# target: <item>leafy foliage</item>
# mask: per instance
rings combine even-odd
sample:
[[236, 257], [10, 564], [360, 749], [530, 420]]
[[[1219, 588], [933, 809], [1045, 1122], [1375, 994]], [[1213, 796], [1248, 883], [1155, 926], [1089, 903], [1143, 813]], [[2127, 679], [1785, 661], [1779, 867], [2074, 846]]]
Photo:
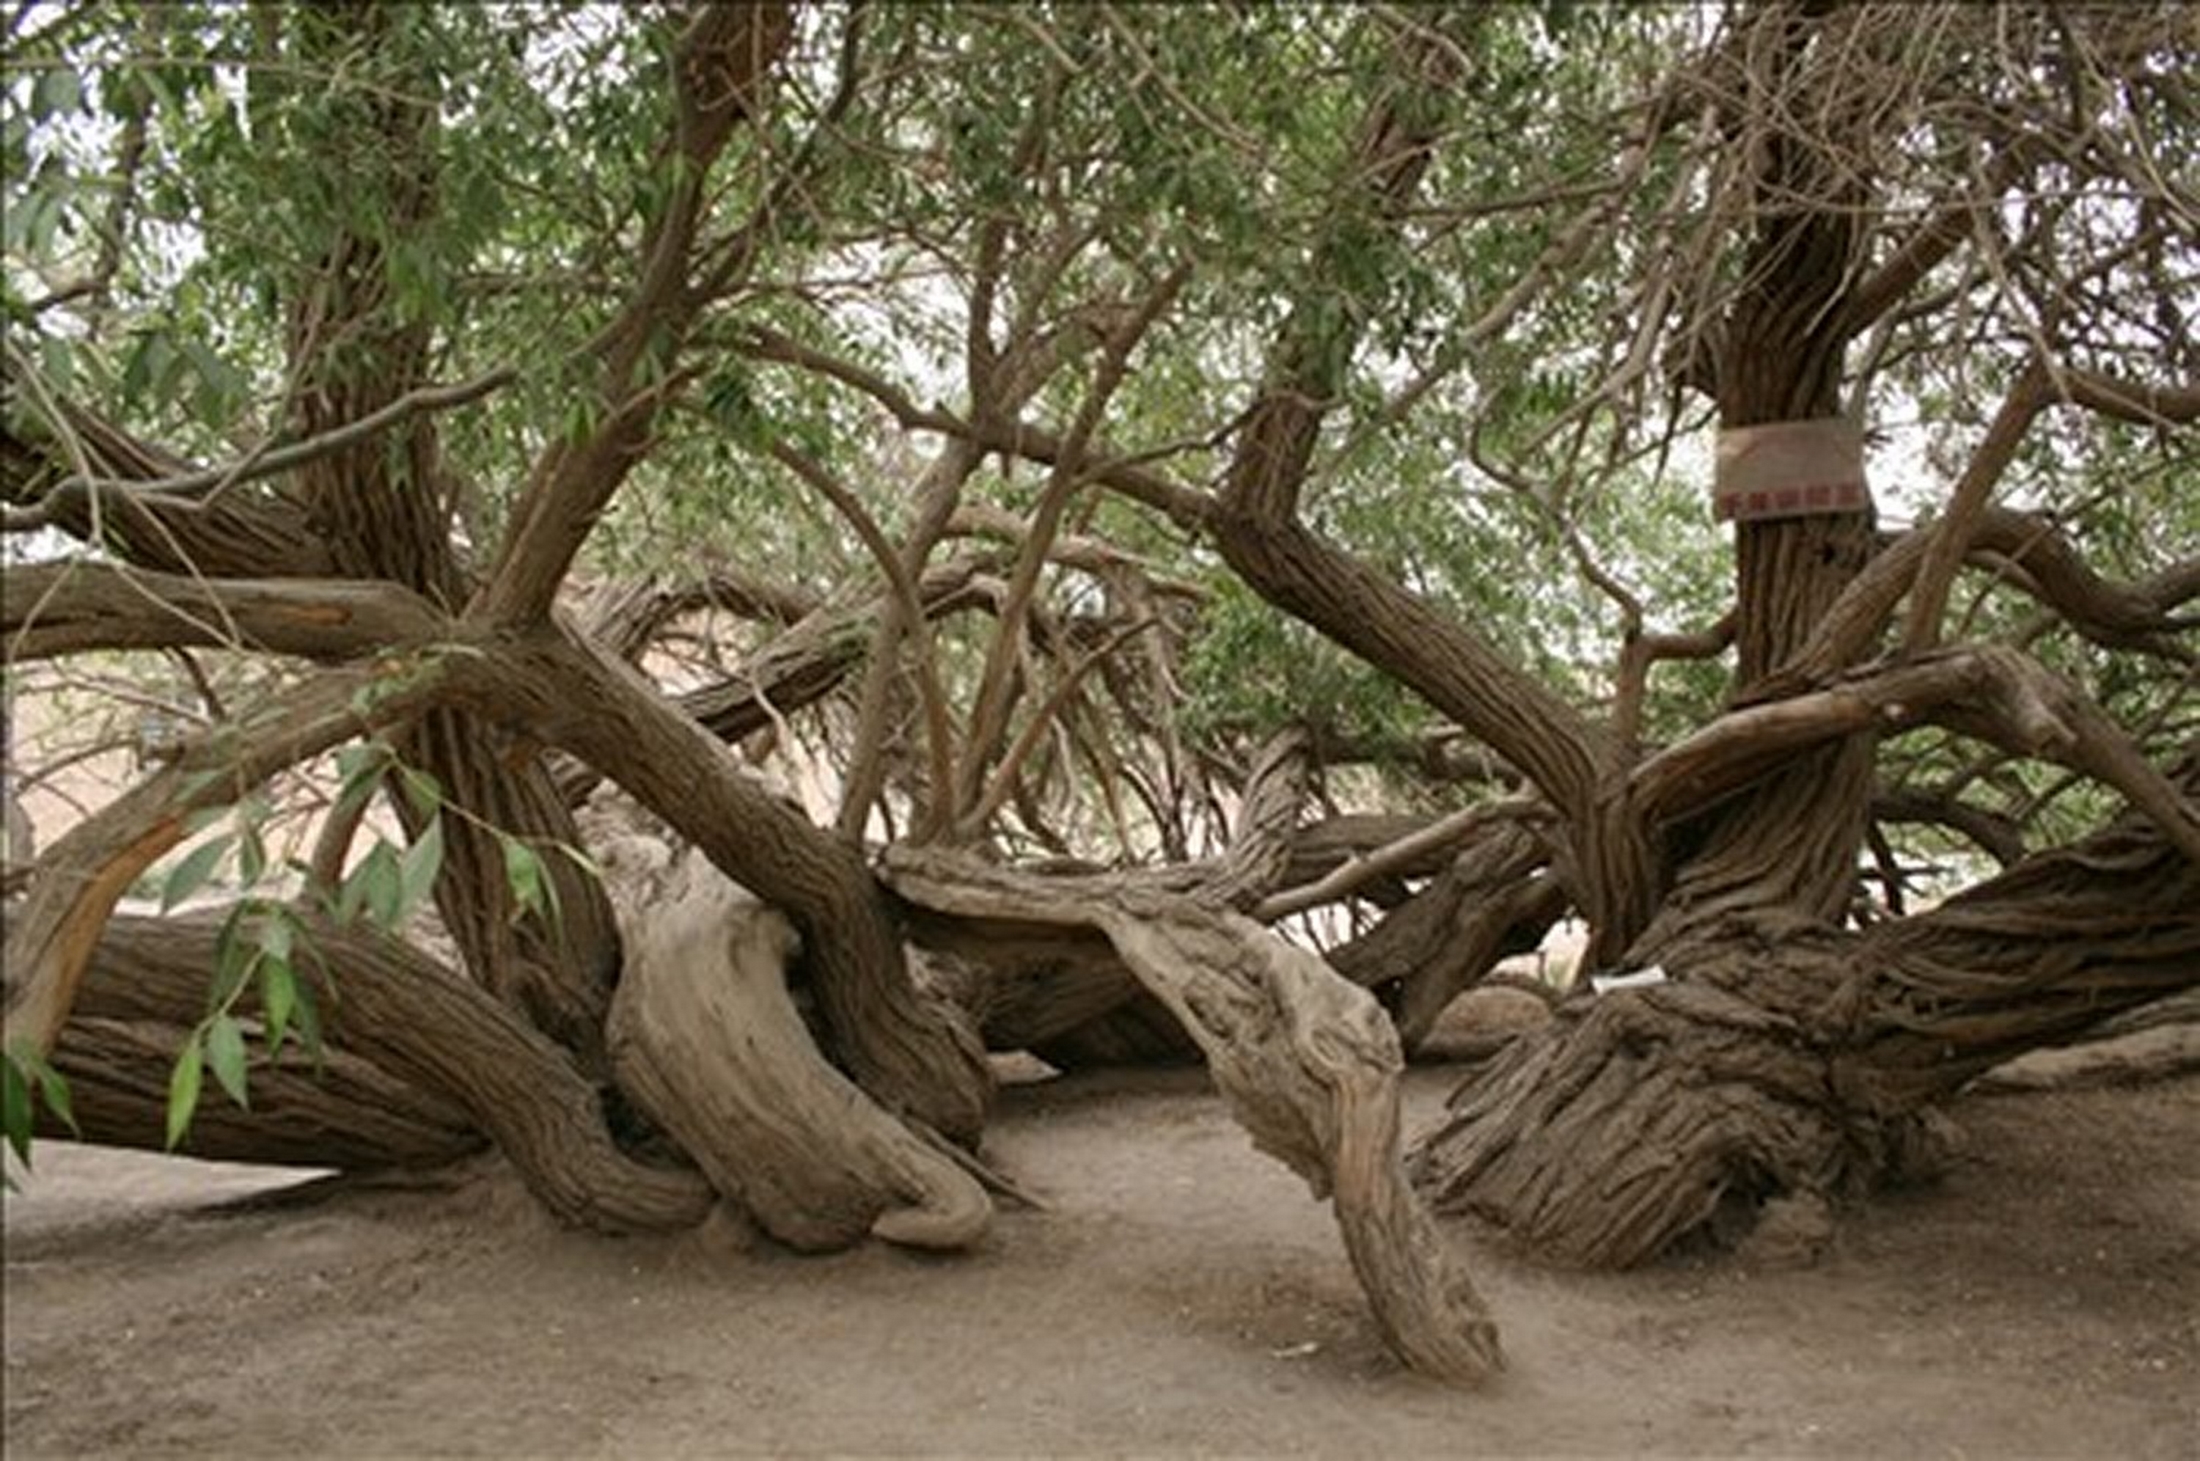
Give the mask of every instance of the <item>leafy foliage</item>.
[[[404, 360], [396, 389], [488, 381], [462, 408], [425, 410], [374, 441], [433, 470], [394, 474], [449, 531], [465, 594], [508, 546], [518, 502], [595, 441], [618, 408], [602, 343], [660, 263], [649, 254], [693, 191], [696, 217], [633, 378], [663, 393], [589, 524], [583, 579], [751, 577], [800, 612], [686, 613], [677, 632], [713, 641], [683, 665], [660, 635], [645, 669], [731, 684], [806, 631], [885, 656], [879, 677], [792, 719], [768, 706], [773, 750], [823, 746], [803, 775], [828, 798], [868, 755], [888, 761], [882, 814], [906, 821], [950, 780], [1013, 779], [984, 835], [1086, 857], [1186, 851], [1216, 798], [1202, 768], [1241, 764], [1248, 739], [1306, 724], [1332, 749], [1402, 769], [1437, 722], [1429, 703], [1260, 598], [1220, 566], [1203, 520], [1287, 340], [1336, 367], [1298, 512], [1320, 541], [1434, 607], [1593, 721], [1611, 709], [1622, 647], [1635, 636], [1708, 629], [1735, 599], [1733, 551], [1706, 509], [1710, 385], [1762, 224], [1818, 207], [1853, 222], [1844, 285], [1898, 261], [1961, 203], [1958, 237], [1848, 349], [1840, 392], [1874, 434], [1873, 472], [1889, 526], [1940, 511], [2007, 392], [2041, 360], [2143, 383], [2193, 377], [2192, 117], [2176, 78], [2194, 57], [2163, 9], [1835, 8], [1823, 89], [1730, 70], [1752, 6], [802, 6], [774, 81], [705, 176], [679, 148], [681, 12], [533, 1], [487, 5], [35, 7], [16, 17], [1, 108], [10, 508], [37, 519], [95, 419], [140, 440], [156, 474], [204, 460], [240, 468], [205, 500], [282, 512], [316, 530], [342, 514], [285, 474], [242, 470], [298, 433], [302, 397]], [[172, 1140], [205, 1086], [247, 1098], [251, 1041], [314, 1040], [308, 925], [287, 912], [303, 881], [268, 830], [292, 788], [223, 809], [145, 888], [168, 910], [226, 884], [242, 898], [208, 1008], [174, 1069]], [[2145, 585], [2187, 560], [2200, 531], [2190, 433], [2054, 410], [2037, 422], [2000, 485], [2000, 501], [2049, 514], [2102, 578]], [[412, 830], [337, 869], [316, 913], [400, 931], [483, 837], [513, 917], [555, 923], [579, 848], [470, 820], [463, 798], [369, 739], [337, 757], [332, 818], [397, 799]], [[2192, 736], [2189, 654], [2083, 636], [2020, 575], [1988, 563], [1959, 580], [1949, 636], [2019, 643], [2159, 754]], [[2092, 824], [2118, 800], [2092, 783], [1934, 731], [1883, 748], [1888, 788], [1968, 797], [2055, 841]], [[1716, 658], [1658, 666], [1640, 720], [1647, 747], [1673, 743], [1720, 714], [1735, 686]], [[1411, 195], [1368, 205], [1369, 118], [1434, 135]], [[926, 583], [960, 574], [941, 623], [891, 643], [862, 610]], [[1824, 154], [1823, 195], [1762, 196], [1764, 160], [1800, 147]], [[1449, 78], [1424, 92], [1403, 84], [1411, 57]], [[55, 551], [11, 530], [12, 560]]]

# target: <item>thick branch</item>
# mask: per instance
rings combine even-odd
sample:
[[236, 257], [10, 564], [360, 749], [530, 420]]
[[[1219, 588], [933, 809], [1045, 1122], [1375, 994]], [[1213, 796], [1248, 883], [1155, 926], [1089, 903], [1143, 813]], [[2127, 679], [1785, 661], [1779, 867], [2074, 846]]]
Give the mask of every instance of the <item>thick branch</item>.
[[1882, 792], [1873, 799], [1872, 812], [1875, 820], [1938, 825], [1963, 835], [1995, 859], [2003, 868], [2011, 867], [2024, 858], [2026, 851], [2021, 826], [2014, 820], [1951, 795], [1936, 795], [1915, 791]]
[[790, 917], [800, 932], [836, 1049], [864, 1090], [896, 1112], [911, 1115], [958, 1139], [973, 1140], [981, 1128], [991, 1085], [978, 1049], [966, 1045], [910, 983], [899, 931], [857, 847], [823, 831], [763, 789], [722, 743], [659, 696], [632, 668], [544, 627], [526, 635], [498, 637], [457, 688], [481, 716], [512, 725], [589, 762], [700, 847], [723, 872]]
[[904, 896], [949, 917], [1102, 933], [1135, 977], [1168, 1008], [1202, 1049], [1218, 1084], [1257, 1146], [1303, 1177], [1317, 1197], [1331, 1197], [1348, 1253], [1388, 1345], [1412, 1368], [1435, 1377], [1470, 1383], [1486, 1379], [1503, 1364], [1495, 1328], [1475, 1290], [1405, 1182], [1398, 1151], [1398, 1043], [1372, 1000], [1324, 964], [1247, 919], [1181, 898], [1099, 878], [1068, 883], [1031, 877], [952, 855], [904, 849], [890, 856], [885, 873]]
[[2026, 656], [2003, 646], [1981, 645], [1943, 651], [1908, 661], [1856, 672], [1820, 690], [1732, 711], [1686, 739], [1642, 762], [1631, 776], [1635, 802], [1649, 818], [1669, 819], [1700, 810], [1780, 767], [1811, 746], [1874, 728], [1887, 732], [1923, 722], [1946, 724], [2014, 751], [2066, 763], [2115, 787], [2152, 817], [2178, 846], [2200, 859], [2200, 813], [2137, 751], [2128, 738], [2099, 708]]
[[1492, 805], [1474, 806], [1455, 812], [1387, 845], [1352, 858], [1321, 879], [1266, 898], [1251, 911], [1255, 918], [1268, 922], [1345, 898], [1367, 883], [1407, 867], [1416, 866], [1437, 850], [1454, 847], [1496, 823], [1513, 821], [1541, 809], [1538, 802], [1505, 802]]
[[394, 584], [335, 580], [208, 580], [87, 562], [68, 562], [13, 567], [0, 585], [0, 633], [5, 633], [4, 658], [11, 664], [93, 649], [160, 648], [191, 645], [255, 649], [327, 660], [387, 652], [431, 641], [448, 622], [424, 599]]
[[[566, 1223], [616, 1231], [683, 1227], [702, 1220], [714, 1196], [694, 1171], [644, 1166], [619, 1152], [606, 1128], [596, 1090], [561, 1050], [516, 1014], [458, 975], [395, 938], [309, 921], [310, 952], [299, 964], [320, 971], [322, 1034], [333, 1056], [359, 1060], [405, 1084], [415, 1101], [447, 1102], [496, 1142], [547, 1208]], [[228, 910], [211, 909], [159, 918], [117, 916], [102, 933], [78, 1002], [78, 1015], [102, 1020], [190, 1025], [202, 1012]], [[250, 1079], [256, 1109], [264, 1070], [257, 1061]]]
[[1965, 557], [1977, 523], [1989, 503], [1993, 489], [2014, 458], [2033, 419], [2049, 401], [2047, 377], [2041, 370], [2028, 370], [2015, 382], [1977, 450], [1973, 453], [1938, 523], [1929, 530], [1930, 540], [1920, 561], [1911, 593], [1909, 621], [1902, 641], [1905, 651], [1914, 654], [1928, 650], [1939, 642], [1940, 623], [1953, 581]]
[[[2108, 648], [2137, 649], [2183, 660], [2191, 653], [2166, 636], [2179, 627], [2169, 616], [2200, 592], [2200, 557], [2186, 559], [2138, 585], [2102, 579], [2092, 571], [2061, 528], [2047, 516], [1987, 506], [1979, 509], [1968, 537], [1967, 552], [1974, 558], [1991, 554], [1996, 565], [2019, 570], [2010, 580], [2064, 616], [2079, 634]], [[1930, 525], [1904, 535], [1879, 553], [1820, 620], [1811, 637], [1782, 671], [1758, 685], [1757, 695], [1776, 695], [1836, 674], [1856, 660], [1874, 640], [1916, 578], [1927, 551], [1939, 540]]]
[[621, 658], [633, 663], [669, 623], [687, 614], [716, 610], [741, 618], [790, 628], [821, 607], [818, 596], [804, 589], [758, 579], [726, 568], [716, 568], [698, 578], [669, 582], [653, 578], [620, 582], [591, 597], [581, 617], [586, 636]]
[[[711, 165], [758, 97], [794, 33], [791, 6], [772, 4], [703, 7], [681, 36], [672, 58], [677, 97], [669, 163], [676, 171], [672, 195], [645, 244], [643, 272], [631, 297], [597, 342], [603, 372], [601, 402], [605, 418], [578, 443], [554, 445], [537, 461], [490, 580], [477, 597], [471, 612], [508, 626], [540, 620], [548, 612], [570, 564], [606, 505], [647, 449], [659, 410], [684, 377], [675, 366], [676, 354], [704, 298], [689, 286], [689, 271]], [[643, 382], [643, 365], [654, 358], [656, 377]]]

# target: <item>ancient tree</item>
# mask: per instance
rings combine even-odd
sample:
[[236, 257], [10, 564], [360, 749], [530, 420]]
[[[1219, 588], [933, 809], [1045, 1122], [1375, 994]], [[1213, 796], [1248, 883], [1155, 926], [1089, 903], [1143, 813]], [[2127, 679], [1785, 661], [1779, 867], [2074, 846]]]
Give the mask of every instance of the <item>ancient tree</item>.
[[[977, 1242], [1006, 1183], [983, 1159], [990, 1051], [1032, 1051], [1059, 1065], [1203, 1057], [1256, 1142], [1333, 1200], [1383, 1332], [1413, 1366], [1470, 1379], [1499, 1363], [1495, 1331], [1428, 1208], [1473, 1209], [1563, 1259], [1627, 1264], [1772, 1199], [1831, 1204], [1932, 1160], [1928, 1107], [1989, 1065], [2200, 981], [2200, 760], [2191, 741], [2195, 208], [2191, 17], [2173, 6], [1764, 4], [1699, 9], [389, 5], [22, 10], [8, 39], [4, 624], [11, 693], [156, 703], [188, 725], [131, 786], [6, 871], [10, 1109], [49, 1135], [347, 1168], [443, 1163], [493, 1145], [561, 1217], [610, 1228], [677, 1228], [728, 1202], [792, 1247]], [[1551, 1024], [1472, 1073], [1439, 1130], [1401, 1151], [1396, 1072], [1454, 998], [1569, 916], [1588, 928], [1585, 965]], [[103, 733], [88, 714], [8, 767], [38, 795]]]

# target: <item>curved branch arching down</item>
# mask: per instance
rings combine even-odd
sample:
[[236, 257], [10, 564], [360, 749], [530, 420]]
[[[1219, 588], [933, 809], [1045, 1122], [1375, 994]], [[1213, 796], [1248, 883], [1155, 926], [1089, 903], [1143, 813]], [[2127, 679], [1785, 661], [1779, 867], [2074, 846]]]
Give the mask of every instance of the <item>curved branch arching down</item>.
[[1631, 787], [1638, 809], [1652, 819], [1668, 819], [1711, 805], [1813, 745], [1868, 729], [1894, 730], [1925, 722], [1946, 725], [2012, 750], [2062, 762], [2120, 790], [2159, 824], [2172, 842], [2200, 861], [2200, 817], [2190, 797], [2153, 766], [2098, 706], [2027, 656], [2003, 646], [1973, 644], [1856, 672], [1816, 691], [1740, 708], [1636, 766]]
[[1317, 1197], [1331, 1197], [1349, 1256], [1387, 1343], [1409, 1367], [1434, 1377], [1469, 1384], [1487, 1380], [1503, 1365], [1496, 1326], [1426, 1210], [1408, 1189], [1400, 1162], [1397, 1077], [1404, 1063], [1394, 1034], [1371, 997], [1322, 962], [1248, 919], [1173, 895], [1102, 877], [1056, 880], [1021, 875], [939, 849], [891, 849], [881, 873], [901, 896], [944, 917], [1099, 932], [1143, 986], [1168, 1008], [1203, 1051], [1214, 1077], [1257, 1147], [1304, 1177]]
[[[2193, 651], [2172, 636], [2191, 625], [2176, 613], [2200, 592], [2200, 559], [2188, 557], [2140, 583], [2119, 582], [2096, 575], [2060, 525], [2043, 515], [1990, 506], [1980, 509], [1965, 542], [1970, 561], [1985, 564], [2067, 620], [2080, 636], [2109, 649], [2129, 648], [2188, 663]], [[1905, 534], [1880, 551], [1829, 609], [1801, 650], [1755, 689], [1751, 698], [1771, 697], [1830, 676], [1851, 665], [1881, 633], [1916, 580], [1927, 555], [1940, 539], [1930, 525]]]
[[636, 670], [549, 626], [520, 634], [492, 636], [459, 690], [477, 713], [586, 760], [705, 851], [723, 871], [795, 922], [836, 1052], [861, 1087], [881, 1103], [956, 1140], [974, 1141], [982, 1128], [992, 1084], [975, 1036], [955, 1026], [945, 1009], [921, 997], [910, 979], [900, 933], [858, 849], [828, 833], [762, 789], [725, 745], [658, 695]]
[[803, 1252], [844, 1249], [868, 1234], [905, 1246], [953, 1251], [976, 1244], [989, 1227], [993, 1206], [977, 1180], [878, 1106], [824, 1060], [811, 1040], [784, 984], [784, 965], [797, 943], [791, 928], [702, 857], [691, 852], [665, 887], [652, 889], [627, 931], [628, 963], [612, 1008], [609, 1043], [622, 1086], [698, 1161], [719, 1191], [734, 1199], [773, 1237]]

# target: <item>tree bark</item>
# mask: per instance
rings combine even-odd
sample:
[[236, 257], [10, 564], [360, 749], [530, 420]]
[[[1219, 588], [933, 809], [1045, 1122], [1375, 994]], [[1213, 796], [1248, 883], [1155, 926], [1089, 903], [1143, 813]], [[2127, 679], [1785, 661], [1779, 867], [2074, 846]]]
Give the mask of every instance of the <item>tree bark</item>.
[[1404, 1063], [1394, 1033], [1372, 999], [1321, 962], [1243, 916], [1105, 876], [1046, 880], [1019, 875], [941, 850], [893, 849], [883, 873], [905, 898], [952, 917], [1097, 931], [1199, 1045], [1218, 1084], [1258, 1147], [1304, 1177], [1317, 1197], [1331, 1197], [1348, 1254], [1386, 1340], [1405, 1363], [1423, 1373], [1464, 1384], [1484, 1381], [1503, 1365], [1496, 1326], [1423, 1205], [1407, 1188], [1398, 1150], [1398, 1075]]
[[612, 1010], [611, 1046], [622, 1086], [695, 1157], [720, 1193], [738, 1202], [773, 1237], [804, 1252], [843, 1249], [868, 1234], [906, 1246], [955, 1250], [976, 1244], [988, 1228], [992, 1206], [976, 1179], [875, 1104], [821, 1057], [787, 991], [783, 968], [797, 941], [791, 927], [699, 856], [692, 853], [666, 886], [653, 892], [629, 934], [629, 965]]
[[[1704, 1227], [1743, 1227], [1765, 1202], [1784, 1197], [1829, 1204], [1928, 1167], [1933, 1156], [1925, 1106], [2025, 1048], [2071, 1040], [2121, 1012], [2200, 984], [2200, 866], [2151, 819], [2132, 815], [2082, 843], [2040, 856], [1934, 910], [1849, 935], [1775, 910], [1733, 914], [1665, 952], [1679, 981], [1570, 999], [1553, 1025], [1523, 1037], [1454, 1096], [1448, 1120], [1415, 1148], [1414, 1177], [1441, 1209], [1480, 1212], [1558, 1260], [1600, 1267], [1642, 1263]], [[2182, 784], [2200, 790], [2190, 765]]]
[[763, 790], [727, 747], [660, 697], [632, 668], [548, 627], [490, 639], [476, 675], [463, 687], [476, 709], [590, 762], [709, 855], [724, 872], [791, 919], [803, 938], [803, 967], [814, 983], [830, 1052], [867, 1093], [897, 1114], [921, 1121], [952, 1140], [975, 1143], [990, 1100], [991, 1079], [977, 1038], [944, 1003], [921, 993], [910, 977], [899, 925], [860, 853]]
[[[564, 1222], [613, 1232], [690, 1226], [706, 1214], [712, 1195], [694, 1171], [648, 1165], [622, 1153], [609, 1136], [598, 1092], [556, 1045], [460, 976], [390, 938], [308, 922], [309, 942], [297, 955], [299, 978], [313, 977], [333, 1082], [317, 1086], [310, 1067], [288, 1053], [272, 1067], [257, 1056], [250, 1071], [251, 1113], [235, 1112], [210, 1086], [199, 1111], [208, 1128], [189, 1150], [233, 1159], [331, 1166], [417, 1164], [463, 1155], [493, 1140], [545, 1207]], [[162, 917], [117, 916], [103, 930], [59, 1051], [77, 1051], [63, 1073], [90, 1079], [101, 1105], [134, 1123], [87, 1125], [88, 1138], [158, 1148], [169, 1072], [187, 1030], [205, 1013], [225, 909]], [[315, 1130], [326, 1131], [328, 1143], [315, 1147]]]
[[[1740, 101], [1764, 151], [1754, 232], [1742, 266], [1748, 281], [1723, 323], [1714, 382], [1721, 430], [1838, 416], [1859, 234], [1856, 189], [1813, 140], [1783, 133], [1769, 115], [1812, 90], [1808, 65], [1819, 19], [1797, 11], [1763, 16], [1765, 54], [1745, 82], [1754, 94]], [[1806, 753], [1680, 833], [1684, 862], [1658, 907], [1653, 928], [1628, 957], [1633, 964], [1656, 960], [1665, 943], [1737, 909], [1779, 907], [1810, 918], [1839, 922], [1853, 899], [1869, 816], [1874, 736], [1853, 735]], [[1873, 516], [1867, 509], [1736, 523], [1736, 699], [1745, 703], [1761, 684], [1802, 649], [1874, 550]]]
[[[293, 1046], [275, 1060], [256, 1059], [250, 1073], [252, 1108], [244, 1111], [210, 1091], [175, 1153], [208, 1160], [347, 1170], [436, 1167], [486, 1150], [489, 1141], [464, 1110], [346, 1051], [329, 1051], [317, 1062]], [[158, 1020], [114, 1019], [80, 1014], [69, 1023], [51, 1056], [51, 1064], [69, 1083], [74, 1127], [66, 1126], [41, 1106], [36, 1132], [38, 1140], [74, 1140], [96, 1145], [164, 1152], [170, 1071], [190, 1032], [187, 1025]]]

